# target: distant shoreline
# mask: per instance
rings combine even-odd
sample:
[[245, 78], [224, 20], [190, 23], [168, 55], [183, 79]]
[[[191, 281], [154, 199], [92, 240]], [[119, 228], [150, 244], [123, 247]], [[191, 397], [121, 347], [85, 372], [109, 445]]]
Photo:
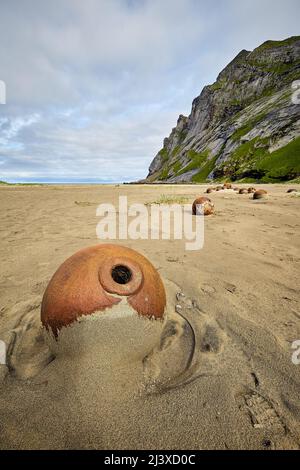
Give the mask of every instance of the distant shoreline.
[[[216, 184], [222, 184], [225, 182], [220, 180], [221, 181], [215, 181], [202, 183], [190, 182], [175, 182], [171, 183], [166, 181], [167, 182], [145, 182], [141, 181], [133, 182], [70, 182], [10, 182], [0, 181], [0, 187], [15, 186], [80, 186], [118, 186], [129, 185], [154, 186], [158, 185], [159, 186], [212, 186]], [[273, 182], [265, 183], [257, 181], [254, 183], [257, 185], [275, 185], [282, 184], [286, 185], [291, 184], [300, 184], [299, 178], [296, 180], [290, 180], [277, 182]], [[244, 181], [229, 181], [232, 183], [246, 186], [250, 184], [250, 182]]]
[[46, 186], [61, 185], [107, 185], [124, 184], [128, 184], [130, 183], [116, 182], [91, 182], [87, 181], [79, 182], [30, 182], [12, 182], [0, 181], [0, 186], [16, 186], [20, 185], [25, 186], [41, 186], [48, 185]]

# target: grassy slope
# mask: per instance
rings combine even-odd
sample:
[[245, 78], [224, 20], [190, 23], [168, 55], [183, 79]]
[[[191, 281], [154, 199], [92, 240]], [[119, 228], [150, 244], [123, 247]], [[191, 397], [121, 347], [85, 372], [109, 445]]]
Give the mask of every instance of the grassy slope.
[[257, 168], [265, 172], [265, 178], [276, 179], [292, 179], [298, 177], [300, 174], [300, 136], [287, 145], [279, 149], [272, 153], [267, 155], [258, 163]]
[[296, 179], [300, 174], [300, 138], [297, 138], [285, 146], [271, 153], [267, 150], [268, 144], [266, 139], [259, 139], [257, 138], [243, 144], [233, 152], [229, 160], [224, 163], [220, 169], [220, 175], [224, 174], [234, 180], [246, 178], [252, 178], [266, 182], [272, 182]]
[[[276, 182], [292, 180], [296, 182], [300, 175], [300, 136], [285, 146], [271, 153], [268, 150], [268, 143], [267, 139], [254, 139], [241, 145], [234, 151], [229, 159], [220, 168], [216, 179], [223, 178], [248, 182], [254, 182], [258, 180], [262, 182]], [[210, 173], [214, 169], [217, 157], [208, 160], [208, 153], [198, 153], [190, 150], [190, 162], [184, 168], [180, 168], [180, 163], [176, 162], [173, 166], [173, 170], [177, 176], [198, 168], [200, 169], [192, 178], [192, 182], [201, 183], [205, 183]], [[161, 180], [167, 179], [170, 167], [166, 166], [163, 170], [160, 175]]]

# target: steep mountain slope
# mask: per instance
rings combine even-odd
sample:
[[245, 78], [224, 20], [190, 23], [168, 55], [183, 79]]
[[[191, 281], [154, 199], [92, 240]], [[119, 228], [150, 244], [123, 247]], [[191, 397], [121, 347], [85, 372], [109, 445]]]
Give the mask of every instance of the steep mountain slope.
[[194, 99], [189, 117], [180, 115], [176, 126], [172, 131], [169, 137], [164, 139], [163, 147], [151, 163], [146, 182], [203, 182], [214, 179], [249, 180], [259, 180], [263, 182], [290, 180], [300, 176], [300, 107], [291, 96], [296, 93], [291, 84], [300, 79], [300, 36], [280, 41], [268, 41], [251, 52], [244, 50], [221, 72], [213, 85], [206, 86], [198, 97]]

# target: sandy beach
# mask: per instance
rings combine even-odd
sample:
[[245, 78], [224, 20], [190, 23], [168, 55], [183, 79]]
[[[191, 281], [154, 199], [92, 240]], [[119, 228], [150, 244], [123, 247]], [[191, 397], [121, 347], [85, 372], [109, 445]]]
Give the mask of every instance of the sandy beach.
[[150, 204], [165, 196], [192, 204], [195, 198], [204, 194], [208, 185], [158, 185], [46, 186], [0, 186], [1, 229], [0, 312], [0, 339], [7, 344], [7, 366], [0, 364], [0, 449], [300, 449], [300, 366], [292, 363], [292, 343], [300, 338], [300, 282], [299, 197], [287, 193], [288, 185], [258, 185], [268, 191], [268, 200], [253, 201], [250, 194], [239, 195], [230, 190], [215, 192], [209, 195], [215, 205], [215, 213], [205, 218], [205, 242], [202, 250], [186, 251], [185, 240], [117, 240], [113, 242], [136, 250], [148, 258], [161, 275], [167, 294], [167, 308], [163, 322], [141, 318], [125, 306], [121, 306], [120, 314], [97, 313], [63, 330], [59, 342], [47, 341], [40, 322], [40, 305], [47, 284], [60, 264], [79, 249], [101, 243], [96, 234], [98, 218], [95, 211], [100, 203], [118, 204], [118, 196], [128, 196], [128, 202]]

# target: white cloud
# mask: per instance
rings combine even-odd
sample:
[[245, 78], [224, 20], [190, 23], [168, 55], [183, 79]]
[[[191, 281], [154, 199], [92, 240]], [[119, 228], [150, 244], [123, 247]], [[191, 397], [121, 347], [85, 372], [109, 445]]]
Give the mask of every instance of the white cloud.
[[17, 117], [12, 119], [4, 118], [0, 119], [0, 128], [1, 132], [0, 137], [0, 152], [5, 150], [5, 146], [10, 144], [23, 128], [30, 126], [35, 123], [39, 121], [39, 115], [36, 113], [25, 117]]
[[1, 0], [0, 27], [0, 78], [7, 83], [7, 105], [0, 105], [0, 147], [1, 179], [10, 178], [82, 179], [133, 180], [145, 176], [149, 163], [161, 146], [164, 138], [175, 124], [179, 113], [188, 113], [193, 99], [207, 83], [212, 82], [223, 67], [243, 48], [251, 49], [267, 39], [280, 39], [298, 33], [299, 0], [286, 0], [284, 4], [277, 0], [257, 0], [241, 2], [237, 0], [56, 0], [47, 3], [36, 0]]

